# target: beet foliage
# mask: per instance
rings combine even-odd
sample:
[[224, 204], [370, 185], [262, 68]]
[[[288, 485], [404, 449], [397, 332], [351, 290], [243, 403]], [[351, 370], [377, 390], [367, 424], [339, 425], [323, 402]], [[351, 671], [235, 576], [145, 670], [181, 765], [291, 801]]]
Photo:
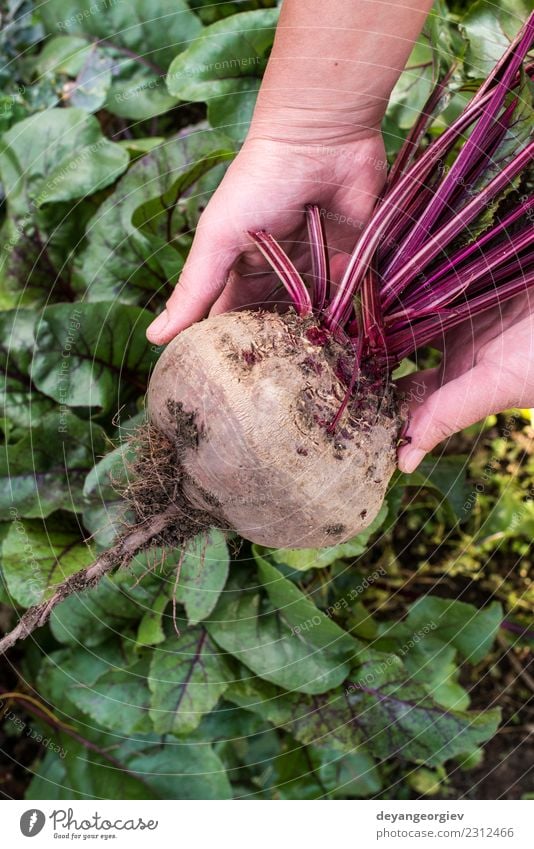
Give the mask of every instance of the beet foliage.
[[[482, 676], [503, 616], [502, 605], [488, 593], [481, 608], [456, 598], [458, 586], [434, 596], [402, 589], [401, 550], [420, 557], [402, 533], [425, 539], [449, 535], [463, 551], [466, 535], [475, 533], [463, 459], [447, 456], [408, 480], [398, 475], [371, 528], [347, 542], [321, 550], [275, 550], [243, 544], [212, 529], [188, 543], [138, 555], [128, 569], [103, 578], [94, 588], [65, 600], [6, 666], [6, 690], [20, 694], [3, 700], [5, 725], [20, 736], [35, 727], [55, 745], [41, 749], [27, 798], [179, 798], [369, 796], [405, 780], [418, 794], [430, 774], [437, 783], [467, 755], [473, 760], [498, 726], [498, 710], [472, 710], [458, 664], [474, 663]], [[269, 48], [277, 12], [266, 4], [247, 3], [248, 43], [256, 61], [241, 66], [235, 89], [242, 92], [238, 122], [231, 91], [211, 100], [205, 125], [202, 108], [182, 105], [211, 95], [218, 81], [197, 79], [195, 68], [216, 67], [239, 43], [240, 21], [230, 3], [224, 6], [229, 18], [211, 24], [209, 3], [174, 4], [179, 36], [155, 22], [148, 33], [132, 26], [127, 45], [119, 34], [101, 44], [100, 16], [81, 14], [88, 3], [48, 0], [40, 20], [13, 22], [23, 52], [33, 43], [14, 83], [5, 83], [0, 112], [0, 183], [3, 194], [0, 262], [3, 384], [2, 596], [12, 627], [26, 608], [51, 602], [58, 584], [98, 559], [92, 579], [109, 572], [109, 546], [120, 560], [130, 557], [117, 534], [132, 517], [116, 490], [135, 486], [128, 473], [134, 460], [128, 438], [139, 424], [148, 377], [160, 354], [145, 341], [144, 329], [165, 301], [182, 266], [199, 214], [242, 138]], [[477, 297], [488, 299], [488, 286], [476, 274], [482, 230], [466, 242], [451, 231], [447, 262], [433, 254], [425, 229], [448, 224], [489, 151], [508, 138], [517, 91], [524, 105], [526, 80], [516, 72], [500, 110], [499, 131], [482, 133], [484, 148], [452, 186], [445, 213], [418, 195], [404, 196], [422, 226], [407, 230], [401, 215], [383, 226], [404, 248], [404, 267], [417, 255], [428, 279], [435, 275], [443, 301], [435, 305], [414, 262], [411, 277], [394, 269], [398, 254], [386, 240], [362, 240], [346, 278], [351, 283], [326, 308], [326, 322], [359, 339], [353, 328], [365, 328], [366, 346], [357, 349], [358, 361], [382, 355], [386, 374], [405, 356], [436, 335], [435, 308], [440, 307], [439, 328], [462, 308], [464, 292], [455, 290], [451, 262], [472, 268]], [[502, 21], [481, 27], [475, 10], [466, 16], [461, 31], [444, 16], [416, 46], [411, 64], [422, 67], [402, 76], [384, 124], [392, 162], [419, 109], [440, 113], [434, 123], [417, 123], [391, 172], [387, 193], [401, 193], [406, 167], [424, 168], [430, 147], [411, 164], [415, 141], [443, 140], [444, 165], [435, 179], [448, 179], [448, 154], [458, 153], [452, 128], [463, 103], [479, 120], [496, 87], [478, 88], [477, 71], [502, 29]], [[315, 311], [325, 306], [324, 254], [316, 211], [308, 211], [317, 274], [309, 289]], [[504, 286], [512, 286], [508, 256], [497, 250], [493, 268]], [[490, 208], [494, 228], [509, 226], [517, 207]], [[392, 282], [381, 304], [376, 298], [376, 275], [386, 268]], [[442, 79], [450, 72], [451, 94], [430, 95], [433, 74]], [[284, 281], [293, 285], [299, 310], [304, 290], [285, 266]], [[522, 143], [515, 138], [506, 178], [516, 169]], [[526, 249], [521, 229], [514, 231], [513, 261]], [[255, 235], [275, 263], [283, 258], [262, 234]], [[393, 215], [386, 194], [376, 216]], [[510, 15], [503, 32], [517, 31], [517, 17]], [[450, 70], [450, 46], [461, 59]], [[495, 534], [508, 532], [493, 515]], [[237, 126], [231, 139], [218, 127]], [[516, 537], [530, 531], [515, 524]]]

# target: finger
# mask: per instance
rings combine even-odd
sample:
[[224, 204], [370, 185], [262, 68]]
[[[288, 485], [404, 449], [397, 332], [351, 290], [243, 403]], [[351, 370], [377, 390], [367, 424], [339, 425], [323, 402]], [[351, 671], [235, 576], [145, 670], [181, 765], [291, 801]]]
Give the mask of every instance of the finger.
[[439, 388], [440, 382], [440, 368], [438, 367], [412, 373], [397, 380], [396, 384], [399, 395], [399, 406], [402, 418], [406, 418], [411, 417], [416, 410]]
[[256, 274], [241, 275], [234, 268], [230, 273], [226, 284], [220, 295], [213, 305], [210, 311], [210, 317], [234, 310], [243, 309], [256, 309], [264, 304], [265, 293], [268, 288], [266, 284], [266, 276], [263, 271]]
[[244, 233], [242, 245], [235, 242], [235, 231], [228, 231], [220, 221], [213, 222], [211, 216], [202, 227], [200, 221], [190, 253], [178, 282], [166, 305], [166, 309], [152, 322], [147, 331], [147, 338], [154, 344], [166, 344], [180, 332], [205, 316], [224, 288], [231, 267], [247, 243]]
[[499, 412], [514, 405], [516, 401], [507, 381], [497, 381], [485, 365], [474, 368], [437, 389], [421, 404], [412, 408], [412, 416], [406, 433], [412, 440], [398, 451], [398, 463], [400, 470], [409, 473], [415, 470], [427, 452], [455, 433], [483, 419], [488, 415]]

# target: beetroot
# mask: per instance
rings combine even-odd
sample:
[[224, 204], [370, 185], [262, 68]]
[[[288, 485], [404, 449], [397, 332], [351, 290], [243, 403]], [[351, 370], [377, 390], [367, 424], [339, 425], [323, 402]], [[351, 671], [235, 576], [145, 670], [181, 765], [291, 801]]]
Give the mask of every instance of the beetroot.
[[354, 357], [329, 335], [323, 345], [315, 342], [317, 323], [289, 315], [245, 312], [215, 317], [187, 329], [170, 344], [160, 358], [150, 383], [147, 406], [152, 423], [181, 446], [177, 459], [184, 473], [183, 491], [193, 506], [211, 514], [214, 523], [231, 527], [247, 539], [272, 547], [322, 547], [346, 540], [364, 529], [378, 512], [395, 465], [395, 449], [398, 424], [389, 384], [374, 385], [365, 378], [331, 428], [348, 390], [342, 375], [352, 370]]

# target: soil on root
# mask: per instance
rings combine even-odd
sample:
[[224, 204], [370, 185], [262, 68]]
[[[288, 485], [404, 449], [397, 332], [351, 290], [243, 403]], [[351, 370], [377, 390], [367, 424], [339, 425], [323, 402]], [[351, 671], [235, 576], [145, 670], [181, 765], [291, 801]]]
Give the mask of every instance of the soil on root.
[[[193, 507], [183, 491], [188, 478], [181, 464], [181, 456], [185, 447], [197, 444], [201, 437], [196, 428], [193, 414], [186, 412], [176, 403], [172, 412], [176, 419], [176, 441], [172, 441], [158, 429], [149, 423], [142, 425], [131, 440], [134, 458], [129, 467], [128, 484], [120, 493], [133, 512], [136, 525], [145, 522], [151, 518], [160, 515], [172, 505], [177, 511], [177, 522], [168, 526], [150, 541], [147, 547], [160, 546], [180, 547], [190, 539], [213, 526], [217, 520], [217, 504], [213, 502], [213, 513]], [[211, 504], [214, 500], [206, 496], [207, 501]]]
[[[356, 380], [353, 373], [355, 352], [349, 345], [343, 344], [331, 333], [318, 325], [314, 316], [303, 318], [291, 310], [278, 316], [287, 333], [273, 336], [271, 327], [264, 322], [264, 312], [250, 313], [257, 326], [256, 337], [249, 348], [243, 348], [235, 344], [230, 334], [222, 334], [221, 341], [227, 358], [234, 365], [242, 379], [252, 376], [255, 367], [275, 354], [277, 358], [296, 358], [304, 378], [330, 374], [332, 378], [317, 392], [317, 381], [312, 379], [300, 391], [296, 400], [295, 414], [301, 419], [305, 431], [313, 431], [318, 426], [324, 431], [332, 445], [334, 458], [343, 460], [347, 441], [353, 441], [361, 433], [369, 433], [382, 417], [398, 422], [397, 432], [401, 425], [397, 408], [396, 389], [386, 369], [373, 359], [361, 361]], [[344, 424], [332, 427], [332, 399], [340, 407], [346, 403], [349, 415]], [[304, 453], [297, 447], [297, 453]]]

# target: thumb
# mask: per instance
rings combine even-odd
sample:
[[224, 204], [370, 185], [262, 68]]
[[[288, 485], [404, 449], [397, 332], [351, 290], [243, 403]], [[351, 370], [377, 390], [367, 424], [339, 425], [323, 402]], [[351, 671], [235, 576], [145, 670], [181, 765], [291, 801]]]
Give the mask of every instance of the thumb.
[[413, 472], [427, 453], [438, 444], [455, 433], [483, 419], [488, 415], [499, 412], [515, 405], [516, 400], [506, 380], [496, 380], [487, 367], [481, 365], [475, 367], [433, 391], [431, 395], [418, 406], [412, 407], [412, 417], [407, 430], [407, 434], [411, 441], [398, 450], [398, 465], [400, 470], [407, 473]]
[[243, 244], [235, 244], [235, 230], [228, 228], [218, 216], [209, 215], [199, 221], [195, 237], [187, 260], [174, 290], [166, 305], [166, 309], [151, 323], [147, 330], [147, 337], [150, 342], [159, 345], [167, 343], [183, 330], [206, 315], [223, 290], [231, 267], [241, 252], [248, 244], [246, 234], [243, 232]]

